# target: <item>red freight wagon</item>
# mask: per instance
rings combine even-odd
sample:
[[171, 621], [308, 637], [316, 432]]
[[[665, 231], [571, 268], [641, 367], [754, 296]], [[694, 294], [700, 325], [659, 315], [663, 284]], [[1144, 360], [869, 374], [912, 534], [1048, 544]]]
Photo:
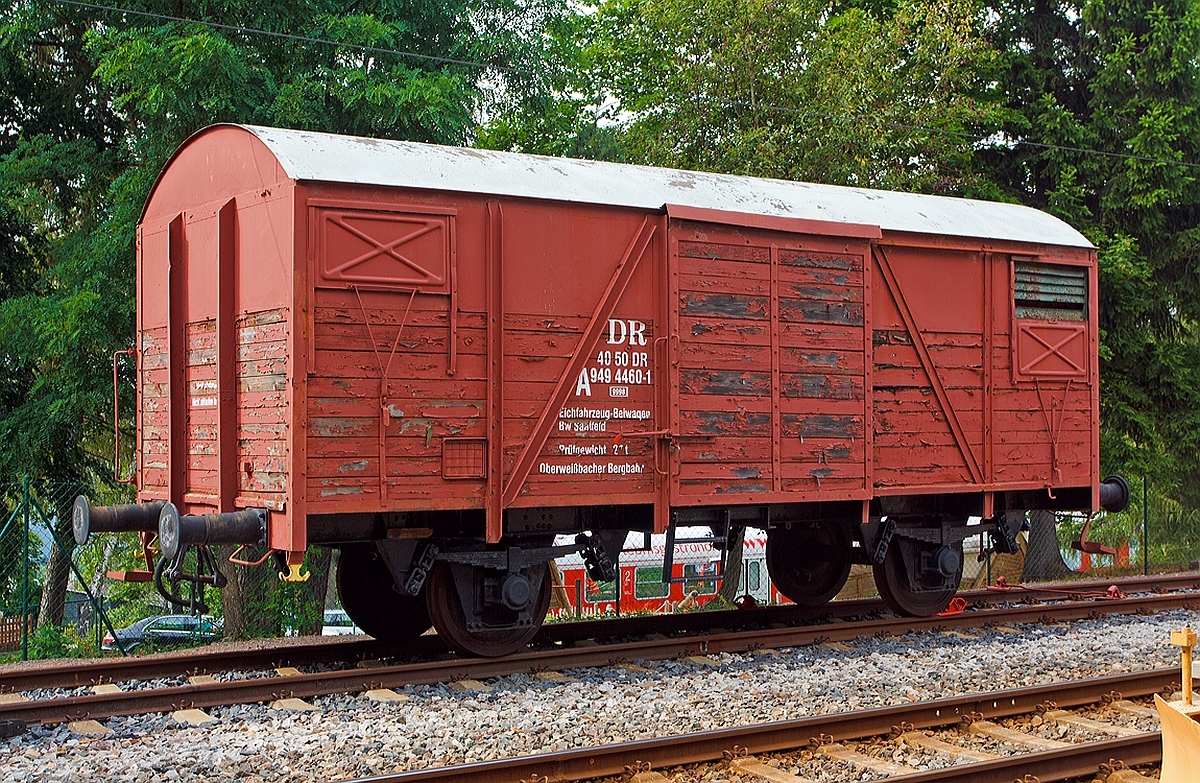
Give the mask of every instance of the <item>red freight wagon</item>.
[[[97, 508], [77, 502], [76, 536], [95, 530], [155, 530], [176, 578], [188, 547], [258, 543], [274, 550], [283, 577], [300, 580], [302, 555], [310, 543], [342, 547], [338, 584], [347, 613], [370, 634], [401, 639], [434, 626], [458, 649], [498, 655], [521, 647], [541, 624], [549, 597], [548, 560], [578, 550], [597, 576], [610, 575], [628, 531], [672, 532], [675, 525], [710, 525], [719, 545], [731, 529], [751, 524], [768, 530], [768, 567], [779, 590], [798, 603], [818, 604], [837, 594], [852, 562], [873, 563], [882, 595], [899, 611], [922, 615], [942, 610], [956, 589], [968, 516], [981, 516], [1000, 550], [1010, 549], [1027, 509], [1092, 510], [1122, 502], [1124, 482], [1099, 480], [1096, 255], [1087, 239], [1054, 217], [1021, 206], [223, 124], [196, 133], [172, 157], [150, 195], [138, 232], [138, 505]], [[563, 531], [580, 534], [574, 546], [552, 545]]]

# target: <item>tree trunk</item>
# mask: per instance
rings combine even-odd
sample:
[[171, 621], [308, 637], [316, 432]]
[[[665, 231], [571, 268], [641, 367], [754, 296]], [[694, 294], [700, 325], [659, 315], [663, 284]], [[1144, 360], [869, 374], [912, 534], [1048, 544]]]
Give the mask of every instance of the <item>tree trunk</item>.
[[[229, 558], [237, 547], [232, 545], [214, 546], [213, 551], [217, 558], [219, 568], [229, 581], [221, 593], [224, 621], [224, 634], [226, 639], [241, 639], [248, 638], [246, 616], [245, 593], [243, 587], [246, 567], [230, 563]], [[259, 568], [271, 568], [266, 563]]]
[[117, 536], [110, 535], [106, 537], [102, 556], [89, 586], [90, 595], [98, 598], [101, 594], [104, 583], [107, 573], [109, 563], [117, 541]]
[[725, 567], [718, 596], [724, 606], [733, 605], [735, 600], [738, 596], [743, 562], [744, 541], [745, 527], [730, 527]]
[[242, 623], [241, 638], [277, 637], [283, 633], [282, 613], [285, 607], [279, 587], [281, 583], [272, 562], [270, 560], [258, 566], [238, 568], [242, 598]]
[[64, 513], [60, 508], [54, 529], [58, 539], [52, 545], [41, 597], [41, 601], [38, 619], [38, 627], [61, 626], [64, 618], [66, 596], [69, 582], [71, 551], [63, 549], [63, 546], [74, 548], [74, 540], [72, 528], [72, 516], [69, 509]]
[[1029, 541], [1021, 577], [1022, 581], [1043, 581], [1060, 579], [1070, 574], [1071, 570], [1063, 561], [1056, 533], [1054, 512], [1046, 511], [1034, 511], [1029, 514], [1030, 529], [1029, 534]]
[[300, 635], [321, 635], [323, 626], [323, 616], [330, 571], [334, 551], [328, 547], [317, 547], [308, 551], [305, 560], [310, 576], [307, 582], [295, 585], [295, 601], [296, 633]]

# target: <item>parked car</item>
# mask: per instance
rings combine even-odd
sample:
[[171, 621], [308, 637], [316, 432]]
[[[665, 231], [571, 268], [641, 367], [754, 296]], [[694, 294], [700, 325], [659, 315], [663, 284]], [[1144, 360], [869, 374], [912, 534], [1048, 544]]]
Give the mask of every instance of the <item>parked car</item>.
[[325, 609], [324, 616], [322, 635], [326, 636], [343, 635], [356, 635], [364, 633], [350, 618], [343, 609]]
[[223, 622], [220, 618], [174, 614], [147, 617], [115, 632], [116, 636], [110, 632], [103, 637], [101, 650], [118, 650], [117, 638], [127, 652], [143, 644], [151, 644], [157, 647], [170, 647], [209, 642], [221, 638], [223, 634]]

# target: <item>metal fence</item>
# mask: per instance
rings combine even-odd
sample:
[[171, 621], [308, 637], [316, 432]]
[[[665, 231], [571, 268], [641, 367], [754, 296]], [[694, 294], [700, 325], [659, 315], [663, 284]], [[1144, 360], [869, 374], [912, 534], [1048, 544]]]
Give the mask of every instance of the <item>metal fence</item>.
[[[78, 494], [88, 494], [94, 504], [131, 502], [129, 488], [91, 488], [25, 479], [0, 485], [4, 513], [0, 521], [0, 661], [140, 652], [212, 640], [322, 634], [326, 610], [338, 607], [334, 578], [337, 552], [315, 547], [306, 554], [307, 583], [282, 583], [269, 559], [250, 566], [267, 552], [238, 552], [232, 547], [215, 547], [214, 558], [229, 584], [223, 589], [174, 584], [174, 593], [183, 600], [198, 599], [192, 607], [171, 604], [154, 587], [152, 572], [156, 549], [144, 546], [137, 534], [99, 535], [76, 547], [71, 529], [71, 505]], [[1165, 488], [1134, 480], [1131, 506], [1120, 514], [1100, 513], [1089, 521], [1086, 515], [1031, 513], [1029, 530], [1020, 535], [1021, 551], [1011, 556], [987, 551], [987, 541], [976, 537], [966, 540], [963, 589], [994, 584], [1001, 577], [1011, 584], [1186, 570], [1200, 554], [1200, 509], [1184, 507]], [[870, 567], [856, 566], [840, 598], [868, 597], [875, 594]], [[1087, 525], [1087, 540], [1105, 546], [1111, 553], [1084, 552], [1072, 546]], [[194, 615], [202, 618], [180, 631], [181, 621], [166, 619]], [[125, 629], [150, 623], [141, 633]]]
[[1130, 481], [1131, 497], [1129, 507], [1120, 513], [1100, 512], [1092, 516], [1086, 514], [1035, 512], [1029, 514], [1029, 529], [1020, 535], [1020, 552], [1014, 555], [989, 553], [973, 565], [969, 556], [963, 587], [984, 587], [1002, 577], [1010, 584], [1080, 579], [1103, 579], [1109, 577], [1194, 570], [1200, 554], [1200, 509], [1186, 507], [1164, 486], [1157, 486], [1143, 478]]

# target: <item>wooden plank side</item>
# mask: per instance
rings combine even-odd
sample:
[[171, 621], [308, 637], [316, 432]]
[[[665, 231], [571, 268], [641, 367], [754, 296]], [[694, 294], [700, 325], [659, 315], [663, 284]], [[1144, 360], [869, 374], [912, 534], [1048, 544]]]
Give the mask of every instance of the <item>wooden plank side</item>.
[[242, 502], [258, 505], [265, 503], [282, 503], [288, 487], [287, 438], [291, 420], [287, 375], [288, 315], [285, 307], [272, 310], [243, 314], [237, 320], [234, 332], [234, 376], [237, 386], [235, 422], [236, 439], [237, 487]]
[[862, 438], [864, 433], [864, 418], [861, 413], [845, 414], [813, 413], [809, 414], [786, 414], [782, 416], [782, 437], [817, 438]]
[[855, 253], [831, 252], [802, 248], [781, 248], [779, 252], [780, 263], [785, 266], [802, 267], [849, 272], [856, 271], [860, 272], [863, 268], [863, 257]]
[[[927, 346], [936, 368], [964, 368], [977, 369], [981, 367], [983, 353], [981, 346], [960, 346], [931, 344]], [[874, 347], [873, 357], [876, 367], [921, 368], [920, 359], [915, 348], [910, 345], [891, 343]]]
[[770, 290], [770, 277], [763, 278], [761, 274], [752, 274], [753, 267], [747, 267], [747, 273], [743, 274], [740, 270], [699, 271], [695, 270], [680, 274], [679, 279], [680, 291], [695, 294], [715, 293], [769, 296]]
[[785, 438], [782, 442], [782, 457], [784, 461], [815, 462], [853, 462], [861, 464], [865, 463], [866, 453], [865, 439], [833, 438], [819, 438], [809, 437], [802, 440], [795, 438]]
[[[771, 346], [770, 324], [754, 320], [733, 320], [721, 318], [682, 316], [680, 320], [681, 343], [694, 340], [713, 345], [752, 345]], [[862, 330], [855, 327], [833, 324], [785, 323], [780, 324], [779, 340], [782, 346], [796, 347], [812, 350], [862, 351]]]
[[[781, 263], [778, 272], [780, 282], [784, 284], [786, 290], [793, 285], [844, 288], [852, 290], [859, 290], [863, 288], [865, 279], [860, 263], [855, 269], [848, 269], [807, 265], [797, 265]], [[782, 249], [781, 254], [786, 255], [787, 251]]]
[[819, 371], [823, 374], [864, 376], [864, 353], [860, 350], [850, 350], [832, 351], [801, 347], [793, 347], [785, 344], [780, 347], [780, 371], [786, 373]]
[[167, 471], [169, 454], [169, 443], [168, 439], [170, 392], [169, 387], [167, 326], [144, 330], [140, 336], [140, 352], [139, 359], [141, 388], [141, 469], [140, 484], [143, 491], [165, 495], [168, 488], [169, 475]]
[[[680, 437], [699, 436], [762, 437], [770, 437], [772, 432], [770, 410], [760, 411], [750, 411], [744, 409], [731, 411], [703, 410], [681, 410], [679, 432]], [[771, 400], [764, 398], [768, 405]]]
[[[779, 493], [785, 479], [806, 496], [839, 470], [846, 474], [832, 479], [843, 490], [862, 489], [865, 478], [865, 448], [864, 251], [857, 254], [821, 247], [822, 239], [778, 231], [681, 222], [676, 225], [679, 338], [673, 393], [678, 415], [676, 492], [689, 503], [730, 494]], [[831, 454], [847, 462], [847, 466], [827, 466]]]
[[865, 400], [864, 378], [860, 375], [845, 375], [802, 373], [788, 373], [781, 376], [780, 385], [783, 396], [790, 398], [801, 398], [825, 400]]
[[[379, 358], [367, 345], [361, 350], [343, 348], [334, 350], [315, 350], [311, 374], [318, 377], [380, 379], [380, 357], [385, 364], [391, 360], [389, 378], [414, 379], [433, 377], [449, 377], [449, 352], [437, 353], [412, 353], [397, 351], [395, 355], [390, 356], [390, 345], [381, 350]], [[455, 376], [471, 379], [485, 379], [486, 361], [484, 355], [470, 354], [459, 354]]]
[[[470, 400], [482, 400], [486, 391], [486, 380], [463, 378], [457, 376], [428, 380], [396, 379], [389, 381], [389, 398], [419, 397], [425, 395], [431, 387], [436, 389], [441, 397], [449, 399]], [[311, 400], [340, 398], [351, 399], [368, 397], [377, 398], [379, 387], [379, 379], [328, 377], [313, 377], [309, 382], [309, 392]]]
[[819, 300], [784, 298], [780, 297], [780, 317], [783, 321], [794, 323], [835, 324], [859, 327], [863, 326], [863, 304], [856, 302], [834, 302]]
[[680, 463], [713, 462], [770, 462], [772, 453], [772, 439], [768, 437], [714, 438], [678, 440], [677, 447]]
[[681, 369], [679, 379], [679, 389], [682, 394], [730, 396], [748, 396], [755, 397], [770, 396], [772, 384], [770, 371], [730, 370], [703, 370]]
[[[918, 388], [931, 388], [927, 373], [921, 368], [898, 367], [885, 365], [876, 365], [874, 369], [874, 383], [877, 388], [913, 387]], [[967, 368], [936, 368], [944, 389], [982, 389], [982, 381], [983, 375], [981, 367]]]
[[[705, 317], [727, 319], [738, 319], [754, 321], [764, 321], [769, 318], [770, 308], [769, 297], [720, 293], [694, 292], [680, 291], [680, 314], [684, 317]], [[808, 319], [794, 318], [790, 320], [799, 321]], [[832, 305], [819, 305], [824, 308]]]
[[214, 493], [216, 489], [218, 465], [216, 449], [218, 394], [216, 375], [216, 326], [215, 317], [203, 320], [187, 322], [184, 326], [184, 368], [182, 378], [183, 383], [184, 425], [181, 432], [183, 443], [171, 451], [171, 459], [184, 458], [184, 492]]
[[[680, 258], [710, 260], [721, 259], [731, 261], [750, 262], [764, 266], [770, 263], [770, 253], [768, 248], [760, 245], [738, 244], [716, 240], [694, 240], [681, 240], [678, 244], [678, 253]], [[693, 268], [690, 263], [687, 268]]]

